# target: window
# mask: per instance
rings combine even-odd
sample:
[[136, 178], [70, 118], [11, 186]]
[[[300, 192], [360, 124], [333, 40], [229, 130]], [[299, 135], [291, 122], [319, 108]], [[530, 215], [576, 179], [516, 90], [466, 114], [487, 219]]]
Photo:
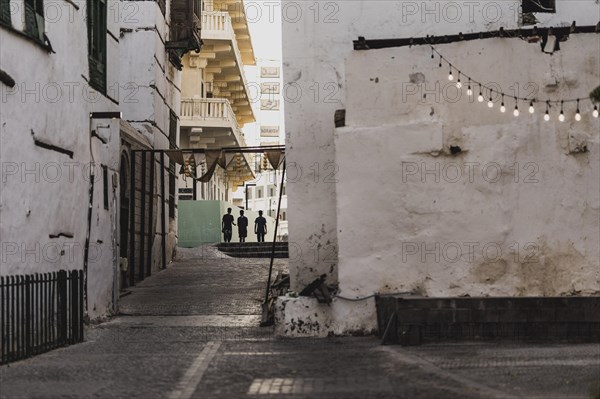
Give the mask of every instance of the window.
[[281, 215], [281, 219], [282, 221], [286, 221], [287, 220], [287, 216], [286, 211], [282, 211]]
[[247, 199], [252, 199], [252, 190], [254, 189], [250, 188], [246, 188], [247, 192]]
[[10, 26], [11, 24], [10, 0], [0, 0], [0, 24], [5, 24]]
[[91, 86], [102, 93], [106, 93], [106, 66], [107, 62], [106, 57], [107, 16], [106, 7], [106, 0], [87, 0], [88, 48], [88, 54], [90, 81]]
[[103, 199], [104, 209], [107, 210], [109, 209], [109, 186], [108, 173], [108, 169], [106, 165], [102, 165], [103, 177]]
[[274, 197], [275, 195], [275, 191], [276, 191], [274, 186], [270, 186], [269, 189], [269, 197]]
[[44, 9], [43, 0], [24, 0], [25, 14], [25, 33], [34, 38], [44, 43]]
[[257, 188], [257, 193], [256, 198], [263, 198], [263, 188]]
[[522, 13], [533, 13], [537, 12], [544, 13], [556, 13], [555, 0], [522, 0]]
[[282, 195], [286, 195], [286, 187], [284, 184], [282, 187]]

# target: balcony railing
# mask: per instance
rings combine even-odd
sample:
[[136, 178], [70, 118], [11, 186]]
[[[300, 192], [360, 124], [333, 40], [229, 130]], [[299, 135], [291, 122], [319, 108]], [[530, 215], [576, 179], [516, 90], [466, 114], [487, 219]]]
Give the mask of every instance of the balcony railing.
[[232, 26], [231, 17], [228, 12], [216, 12], [206, 12], [202, 13], [202, 37], [208, 39], [216, 39], [233, 40], [235, 36], [235, 32]]
[[230, 127], [233, 131], [240, 146], [246, 146], [245, 141], [234, 112], [228, 100], [224, 98], [210, 98], [188, 99], [190, 98], [181, 100], [181, 119], [187, 126], [190, 122], [198, 121], [198, 126], [211, 127]]

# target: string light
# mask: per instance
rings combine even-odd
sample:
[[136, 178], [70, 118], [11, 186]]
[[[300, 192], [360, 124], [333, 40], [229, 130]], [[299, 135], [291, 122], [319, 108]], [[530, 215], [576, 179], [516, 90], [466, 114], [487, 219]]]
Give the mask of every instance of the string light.
[[[470, 99], [474, 94], [472, 84], [479, 84], [479, 89], [478, 102], [484, 102], [483, 90], [489, 90], [490, 94], [490, 98], [487, 104], [489, 108], [494, 108], [493, 93], [493, 89], [475, 80], [467, 74], [463, 73], [448, 60], [431, 44], [430, 45], [432, 51], [431, 58], [435, 60], [435, 54], [439, 55], [439, 68], [443, 67], [445, 61], [449, 67], [448, 80], [454, 82], [457, 88], [461, 89], [463, 85], [460, 75], [464, 75], [468, 80], [467, 95]], [[546, 100], [546, 110], [543, 119], [550, 122], [550, 109], [551, 103], [560, 103], [561, 109], [558, 118], [559, 122], [564, 122], [566, 119], [564, 112], [564, 102], [577, 102], [577, 110], [574, 117], [576, 121], [582, 121], [582, 116], [580, 110], [580, 99], [567, 99], [565, 100]], [[520, 97], [514, 96], [515, 102], [515, 106], [513, 114], [516, 117], [520, 116], [520, 111], [518, 105], [519, 101], [529, 102], [529, 106], [528, 110], [530, 114], [535, 114], [535, 102], [538, 100], [525, 97]], [[502, 96], [502, 101], [500, 109], [502, 113], [506, 113], [506, 106], [504, 100], [505, 93], [501, 92], [496, 92]], [[595, 104], [591, 115], [595, 118], [599, 117], [598, 105]], [[453, 72], [454, 67], [458, 73], [456, 81]], [[583, 100], [593, 100], [587, 97]]]
[[565, 117], [563, 107], [564, 101], [561, 101], [561, 109], [559, 117], [559, 121], [562, 122], [566, 121], [565, 120]]

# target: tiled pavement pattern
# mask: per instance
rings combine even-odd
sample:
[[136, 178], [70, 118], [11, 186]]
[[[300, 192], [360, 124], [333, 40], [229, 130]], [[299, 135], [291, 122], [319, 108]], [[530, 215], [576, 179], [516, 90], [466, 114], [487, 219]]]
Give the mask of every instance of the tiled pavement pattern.
[[[600, 344], [554, 345], [470, 343], [428, 345], [417, 347], [381, 346], [375, 337], [333, 337], [325, 339], [278, 339], [273, 337], [271, 328], [257, 327], [269, 260], [229, 259], [206, 248], [198, 251], [180, 250], [180, 262], [145, 281], [123, 300], [122, 311], [127, 314], [87, 329], [85, 343], [53, 351], [35, 358], [0, 367], [0, 398], [203, 398], [212, 399], [261, 398], [308, 399], [465, 398], [589, 398], [588, 391], [593, 382], [600, 380]], [[276, 268], [285, 268], [285, 260], [277, 260]]]

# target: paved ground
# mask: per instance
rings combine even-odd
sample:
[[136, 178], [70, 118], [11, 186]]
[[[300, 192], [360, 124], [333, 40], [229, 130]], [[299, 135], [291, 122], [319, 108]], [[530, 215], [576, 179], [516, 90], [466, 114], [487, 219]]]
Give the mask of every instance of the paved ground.
[[[589, 389], [600, 377], [600, 345], [450, 344], [405, 348], [380, 345], [374, 337], [353, 337], [318, 339], [277, 339], [272, 336], [272, 328], [257, 328], [269, 261], [223, 258], [208, 248], [202, 251], [180, 250], [180, 261], [170, 268], [146, 280], [121, 302], [123, 315], [106, 323], [88, 328], [85, 343], [62, 349], [0, 368], [0, 398], [194, 398], [225, 399], [248, 398], [318, 398], [341, 399], [400, 398], [589, 398]], [[276, 269], [285, 269], [285, 260], [277, 260]]]

